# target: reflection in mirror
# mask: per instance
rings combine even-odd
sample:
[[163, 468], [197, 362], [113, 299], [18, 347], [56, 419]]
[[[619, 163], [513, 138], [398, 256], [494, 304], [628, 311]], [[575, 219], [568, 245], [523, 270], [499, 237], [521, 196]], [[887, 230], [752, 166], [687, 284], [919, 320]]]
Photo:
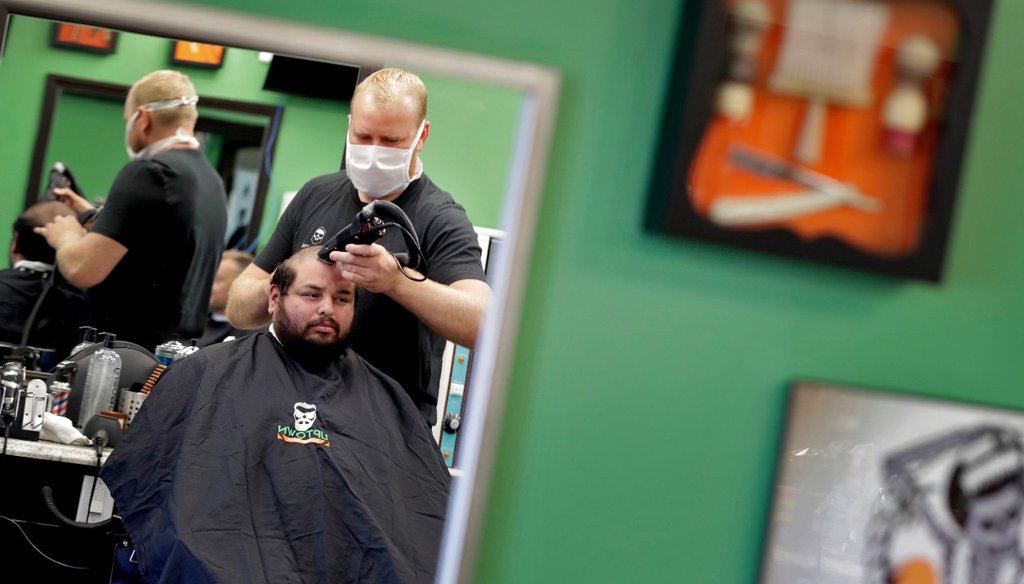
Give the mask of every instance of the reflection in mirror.
[[[174, 67], [190, 76], [201, 97], [196, 131], [213, 166], [222, 172], [229, 195], [233, 193], [233, 136], [223, 134], [226, 121], [262, 128], [257, 156], [261, 164], [253, 208], [256, 218], [261, 216], [264, 192], [270, 189], [264, 224], [257, 222], [247, 232], [247, 241], [261, 244], [259, 233], [269, 234], [280, 211], [281, 194], [297, 190], [308, 178], [341, 168], [349, 103], [263, 89], [271, 63], [257, 51], [232, 47], [225, 52], [223, 65], [214, 71], [171, 65], [169, 49], [172, 39], [119, 31], [115, 53], [100, 55], [51, 47], [46, 43], [52, 29], [52, 21], [15, 15], [11, 19], [11, 32], [5, 43], [3, 67], [0, 71], [0, 95], [40, 108], [39, 128], [28, 143], [36, 145], [27, 175], [4, 176], [5, 192], [25, 192], [26, 205], [40, 197], [48, 169], [58, 160], [68, 165], [91, 198], [101, 198], [123, 163], [123, 90], [140, 75], [153, 69]], [[422, 156], [433, 180], [457, 197], [476, 225], [497, 229], [504, 189], [508, 180], [522, 91], [450, 77], [421, 74], [430, 91], [429, 115], [434, 131]], [[275, 112], [279, 117], [277, 131], [272, 128]], [[29, 182], [19, 189], [18, 178]]]
[[[86, 3], [69, 0], [0, 0], [0, 16], [6, 19], [0, 63], [0, 117], [6, 132], [0, 148], [0, 212], [11, 218], [29, 201], [39, 196], [39, 182], [52, 162], [89, 153], [112, 160], [86, 159], [71, 168], [86, 181], [83, 187], [91, 198], [100, 198], [123, 161], [123, 124], [119, 110], [103, 112], [102, 98], [67, 90], [53, 96], [46, 135], [40, 135], [48, 75], [125, 86], [152, 69], [171, 68], [169, 43], [178, 38], [226, 46], [223, 65], [218, 69], [178, 68], [192, 77], [212, 125], [206, 132], [207, 155], [220, 157], [230, 150], [222, 167], [253, 169], [251, 150], [226, 144], [225, 127], [244, 126], [260, 127], [260, 146], [256, 153], [257, 185], [266, 192], [264, 200], [242, 205], [235, 228], [247, 222], [245, 238], [250, 245], [264, 243], [289, 198], [308, 178], [338, 169], [342, 159], [349, 104], [262, 90], [267, 65], [260, 52], [371, 67], [399, 66], [420, 74], [429, 89], [430, 142], [421, 155], [428, 175], [462, 204], [476, 227], [499, 229], [504, 237], [497, 257], [490, 257], [489, 277], [495, 294], [473, 356], [474, 377], [460, 432], [460, 470], [453, 483], [438, 573], [438, 581], [470, 580], [477, 533], [488, 486], [490, 456], [495, 442], [516, 332], [520, 303], [558, 92], [558, 75], [542, 67], [198, 7], [126, 0]], [[53, 21], [76, 22], [118, 31], [117, 43], [111, 53], [90, 53], [52, 47], [47, 40]], [[258, 104], [274, 112], [242, 115], [207, 107], [215, 99]]]
[[[126, 160], [123, 152], [124, 136], [116, 121], [122, 117], [124, 101], [130, 86], [48, 74], [25, 200], [26, 207], [46, 197], [47, 174], [59, 162], [72, 173], [85, 198], [98, 202], [104, 195], [104, 185], [109, 185]], [[253, 250], [258, 243], [259, 223], [250, 219], [261, 216], [269, 177], [266, 169], [271, 167], [276, 144], [272, 141], [275, 115], [280, 109], [270, 105], [213, 97], [205, 97], [194, 129], [202, 149], [223, 180], [228, 197], [228, 222], [224, 243], [228, 248]]]

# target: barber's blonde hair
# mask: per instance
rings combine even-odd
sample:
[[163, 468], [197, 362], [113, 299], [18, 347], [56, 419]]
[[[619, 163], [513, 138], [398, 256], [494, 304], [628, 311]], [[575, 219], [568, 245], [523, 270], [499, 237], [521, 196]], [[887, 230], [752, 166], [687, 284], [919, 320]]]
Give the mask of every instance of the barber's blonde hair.
[[421, 79], [415, 74], [396, 68], [384, 68], [373, 73], [360, 82], [354, 90], [353, 99], [365, 91], [372, 91], [376, 104], [380, 106], [389, 106], [407, 95], [413, 97], [418, 107], [417, 118], [421, 123], [426, 116], [427, 104], [427, 89]]
[[[187, 76], [179, 72], [171, 70], [158, 70], [144, 76], [133, 84], [129, 91], [127, 98], [128, 107], [133, 110], [139, 106], [154, 102], [183, 97], [193, 97], [197, 95], [195, 87]], [[189, 129], [193, 127], [198, 116], [196, 106], [189, 105], [151, 112], [155, 123], [162, 126], [183, 126]]]
[[250, 263], [251, 264], [254, 259], [253, 255], [244, 251], [233, 249], [227, 249], [222, 252], [222, 261], [229, 260], [236, 264], [240, 271], [246, 269]]

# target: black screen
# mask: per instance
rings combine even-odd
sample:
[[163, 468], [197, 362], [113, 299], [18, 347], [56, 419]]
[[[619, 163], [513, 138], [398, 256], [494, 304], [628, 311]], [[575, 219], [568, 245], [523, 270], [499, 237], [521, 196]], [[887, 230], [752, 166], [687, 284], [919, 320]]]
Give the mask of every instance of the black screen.
[[356, 66], [322, 61], [275, 55], [271, 61], [263, 87], [266, 90], [314, 98], [341, 101], [350, 101], [357, 82], [360, 68]]

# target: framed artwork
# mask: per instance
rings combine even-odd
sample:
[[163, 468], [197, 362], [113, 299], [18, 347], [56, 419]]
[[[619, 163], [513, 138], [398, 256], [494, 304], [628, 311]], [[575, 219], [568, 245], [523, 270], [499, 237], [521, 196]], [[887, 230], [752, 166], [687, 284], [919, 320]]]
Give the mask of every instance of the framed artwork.
[[171, 60], [173, 64], [212, 69], [220, 68], [223, 64], [225, 53], [225, 46], [187, 41], [177, 40], [172, 42], [171, 55]]
[[798, 381], [792, 385], [783, 439], [777, 463], [771, 513], [762, 561], [760, 583], [878, 584], [1020, 582], [1024, 574], [1022, 515], [1024, 508], [1024, 412], [817, 381]]
[[990, 0], [703, 0], [685, 3], [645, 222], [652, 231], [906, 278], [940, 282], [990, 11]]
[[118, 33], [109, 29], [65, 23], [54, 22], [51, 37], [51, 45], [55, 47], [71, 49], [103, 54], [111, 54], [115, 52]]

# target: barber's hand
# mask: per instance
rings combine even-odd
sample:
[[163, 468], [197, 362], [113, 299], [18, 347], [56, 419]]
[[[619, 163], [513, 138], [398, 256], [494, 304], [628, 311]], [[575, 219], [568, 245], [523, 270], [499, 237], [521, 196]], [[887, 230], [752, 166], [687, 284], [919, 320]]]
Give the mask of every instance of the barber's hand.
[[77, 215], [86, 210], [95, 208], [95, 206], [86, 199], [65, 186], [51, 189], [55, 199], [69, 206]]
[[43, 226], [34, 228], [34, 232], [45, 237], [49, 245], [56, 250], [65, 245], [76, 242], [86, 234], [86, 229], [80, 225], [76, 217], [68, 215], [66, 216], [58, 216], [51, 222]]
[[377, 244], [348, 244], [344, 252], [339, 251], [331, 252], [330, 257], [341, 272], [343, 277], [351, 281], [359, 287], [377, 293], [387, 293], [395, 286], [398, 279], [402, 277], [395, 259], [385, 248]]

